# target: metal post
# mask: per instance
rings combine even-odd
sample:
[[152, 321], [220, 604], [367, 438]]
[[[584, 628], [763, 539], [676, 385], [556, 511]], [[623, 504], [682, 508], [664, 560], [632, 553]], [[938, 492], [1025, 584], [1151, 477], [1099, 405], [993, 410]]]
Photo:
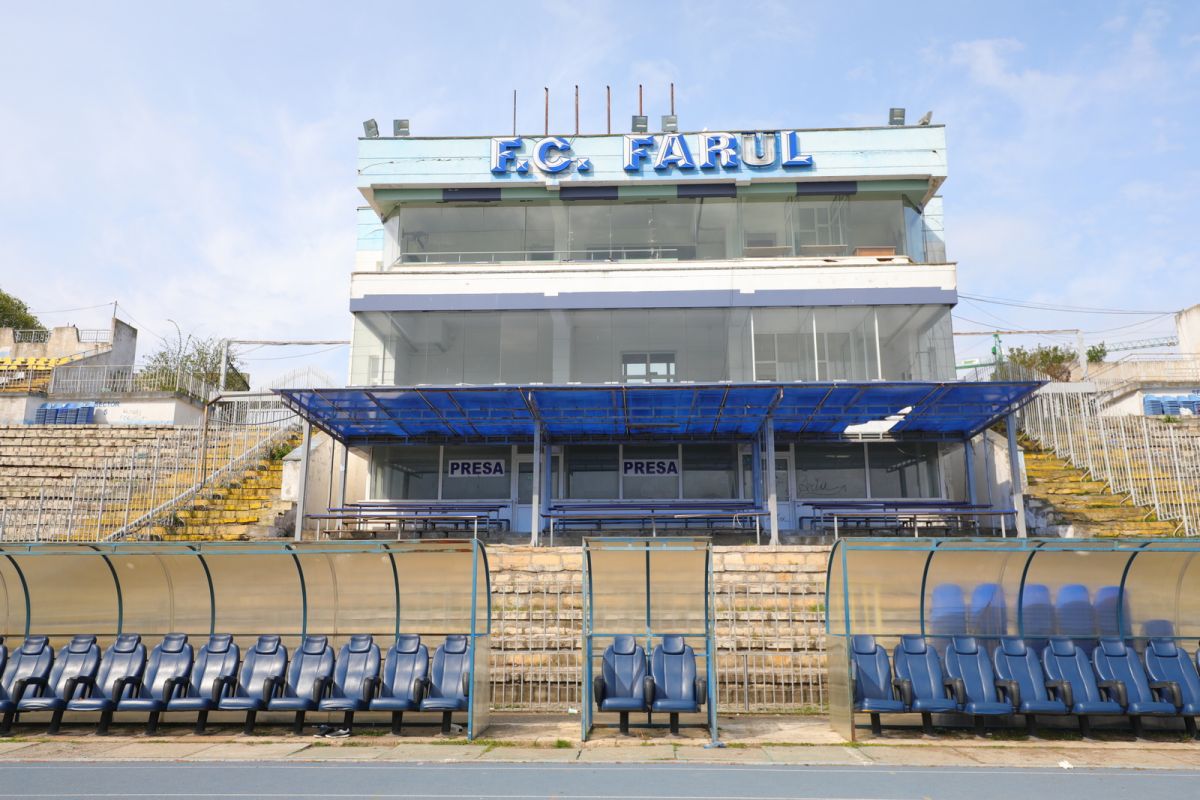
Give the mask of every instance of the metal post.
[[34, 537], [35, 541], [40, 541], [40, 529], [43, 509], [45, 504], [45, 488], [44, 486], [40, 488], [39, 495], [39, 501], [35, 527]]
[[219, 393], [224, 391], [226, 384], [229, 345], [230, 345], [229, 339], [223, 339], [221, 342], [220, 369], [218, 385], [217, 389]]
[[100, 540], [101, 529], [103, 517], [108, 478], [109, 466], [108, 460], [105, 460], [103, 468], [99, 507], [97, 515], [95, 540]]
[[1010, 464], [1010, 495], [1012, 507], [1015, 511], [1015, 523], [1018, 538], [1027, 538], [1027, 533], [1020, 463], [1020, 453], [1017, 440], [1016, 423], [1014, 416], [1010, 413], [1006, 418], [1006, 428], [1008, 443], [1008, 452]]
[[966, 437], [963, 441], [965, 469], [965, 480], [967, 499], [970, 504], [974, 505], [976, 502], [976, 493], [975, 478], [973, 466], [974, 456], [974, 449], [973, 440]]
[[1146, 418], [1142, 416], [1142, 426], [1143, 442], [1145, 457], [1145, 465], [1146, 473], [1149, 479], [1153, 506], [1154, 506], [1156, 518], [1160, 520], [1164, 519], [1158, 496], [1157, 482], [1154, 470], [1154, 463], [1149, 438], [1148, 428], [1149, 426]]
[[531, 520], [530, 545], [537, 546], [539, 542], [542, 514], [541, 506], [542, 450], [542, 433], [540, 425], [535, 425], [533, 444], [532, 484], [530, 516]]
[[76, 475], [73, 480], [72, 493], [69, 505], [67, 522], [65, 536], [67, 541], [71, 541], [74, 525], [74, 515], [75, 505], [78, 494], [79, 475]]
[[762, 470], [762, 458], [763, 454], [762, 445], [762, 440], [760, 436], [756, 436], [753, 442], [752, 451], [751, 469], [752, 475], [752, 488], [754, 505], [756, 510], [762, 509], [763, 501]]
[[132, 503], [136, 452], [130, 455], [129, 471], [127, 477], [127, 488], [123, 523], [122, 530], [129, 525], [130, 509]]
[[765, 424], [765, 446], [767, 462], [765, 471], [770, 529], [770, 545], [775, 546], [779, 544], [778, 512], [775, 473], [775, 443], [773, 418], [768, 417]]
[[294, 532], [294, 540], [300, 541], [304, 524], [307, 494], [308, 473], [310, 456], [311, 434], [312, 428], [311, 423], [306, 419], [303, 425], [302, 451], [298, 492], [298, 500], [296, 512]]
[[1185, 534], [1190, 532], [1190, 524], [1185, 496], [1182, 469], [1179, 458], [1175, 430], [1172, 428], [1167, 430], [1172, 454], [1172, 468], [1175, 478], [1179, 497], [1180, 513]]
[[346, 489], [348, 470], [348, 446], [343, 443], [342, 450], [340, 468], [340, 482], [338, 496], [338, 508], [345, 507]]

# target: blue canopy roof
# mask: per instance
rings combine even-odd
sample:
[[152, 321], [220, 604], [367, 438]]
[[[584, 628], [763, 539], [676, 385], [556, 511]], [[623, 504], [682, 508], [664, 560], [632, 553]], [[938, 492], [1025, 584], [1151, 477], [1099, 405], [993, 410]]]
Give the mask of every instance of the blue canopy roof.
[[531, 441], [538, 424], [552, 441], [711, 440], [751, 439], [771, 418], [778, 438], [786, 439], [840, 439], [868, 435], [887, 439], [958, 439], [978, 433], [1029, 400], [1038, 383], [811, 382], [795, 383], [613, 385], [356, 387], [276, 390], [288, 407], [348, 446], [441, 442], [472, 443], [511, 443]]

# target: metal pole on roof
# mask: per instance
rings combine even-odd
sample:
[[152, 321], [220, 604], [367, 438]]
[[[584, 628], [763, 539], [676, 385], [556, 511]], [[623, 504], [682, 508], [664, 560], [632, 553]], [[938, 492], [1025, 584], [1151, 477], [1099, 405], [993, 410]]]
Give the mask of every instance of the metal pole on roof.
[[1015, 524], [1018, 538], [1027, 538], [1027, 532], [1024, 507], [1023, 487], [1021, 479], [1020, 454], [1017, 440], [1016, 421], [1013, 414], [1009, 413], [1006, 417], [1006, 429], [1008, 444], [1008, 454], [1010, 470], [1010, 495], [1012, 507], [1015, 511]]
[[778, 511], [774, 463], [775, 451], [774, 426], [773, 418], [768, 417], [765, 424], [765, 431], [766, 469], [764, 475], [768, 492], [768, 509], [770, 528], [770, 544], [776, 547], [779, 543]]
[[542, 518], [541, 495], [542, 490], [541, 483], [542, 473], [542, 433], [540, 425], [534, 425], [531, 500], [530, 517], [531, 521], [530, 546], [538, 546]]
[[304, 524], [307, 493], [307, 488], [312, 425], [310, 421], [306, 419], [303, 428], [302, 453], [299, 479], [298, 498], [294, 530], [294, 540], [300, 541]]

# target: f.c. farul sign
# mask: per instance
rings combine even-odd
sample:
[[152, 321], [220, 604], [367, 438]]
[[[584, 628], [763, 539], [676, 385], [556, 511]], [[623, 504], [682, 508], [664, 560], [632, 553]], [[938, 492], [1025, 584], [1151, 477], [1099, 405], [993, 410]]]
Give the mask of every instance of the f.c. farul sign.
[[[644, 134], [628, 134], [623, 137], [622, 167], [626, 173], [639, 174], [649, 169], [656, 173], [703, 171], [717, 173], [759, 168], [812, 168], [813, 156], [802, 153], [798, 132], [792, 131], [736, 133], [721, 132]], [[512, 173], [523, 175], [532, 171], [553, 175], [573, 171], [586, 175], [593, 170], [591, 157], [574, 152], [572, 142], [560, 135], [536, 139], [520, 137], [491, 139], [491, 172], [497, 175]]]

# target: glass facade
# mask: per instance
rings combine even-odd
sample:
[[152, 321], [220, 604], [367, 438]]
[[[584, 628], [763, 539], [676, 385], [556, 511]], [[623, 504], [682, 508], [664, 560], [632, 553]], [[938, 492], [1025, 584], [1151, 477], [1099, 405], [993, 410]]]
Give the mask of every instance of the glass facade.
[[901, 305], [804, 308], [723, 308], [412, 312], [368, 312], [356, 314], [350, 382], [355, 385], [421, 385], [551, 383], [655, 383], [681, 381], [953, 380], [953, 346], [948, 305]]
[[397, 264], [484, 263], [535, 261], [707, 260], [741, 258], [852, 257], [906, 256], [914, 262], [926, 261], [925, 225], [920, 211], [910, 198], [900, 194], [873, 193], [869, 195], [788, 196], [775, 194], [722, 197], [606, 201], [534, 201], [495, 203], [445, 203], [403, 206], [391, 226]]

